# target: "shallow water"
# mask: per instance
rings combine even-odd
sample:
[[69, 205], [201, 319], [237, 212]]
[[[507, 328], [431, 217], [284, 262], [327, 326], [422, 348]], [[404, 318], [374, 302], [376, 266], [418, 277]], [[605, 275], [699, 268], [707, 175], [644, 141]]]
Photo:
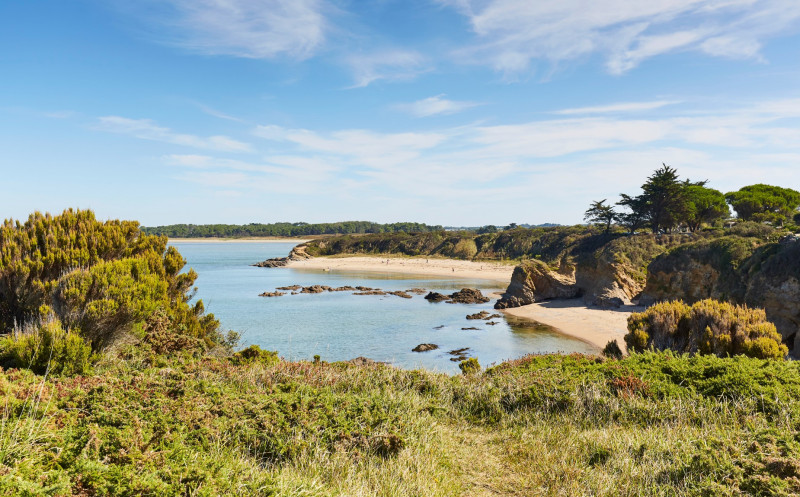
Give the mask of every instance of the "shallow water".
[[[286, 256], [295, 243], [222, 242], [173, 242], [197, 274], [197, 297], [202, 299], [208, 312], [214, 313], [224, 327], [242, 333], [242, 345], [254, 344], [276, 351], [285, 359], [311, 359], [316, 353], [327, 361], [345, 360], [361, 356], [406, 368], [422, 368], [447, 372], [458, 372], [458, 363], [451, 361], [447, 351], [468, 347], [468, 356], [477, 357], [483, 366], [532, 353], [561, 352], [597, 352], [594, 347], [582, 341], [559, 334], [548, 327], [512, 318], [493, 319], [499, 324], [492, 326], [481, 320], [467, 320], [466, 315], [486, 310], [494, 314], [493, 302], [475, 305], [430, 303], [419, 294], [408, 300], [395, 296], [356, 296], [350, 292], [286, 295], [273, 298], [258, 297], [260, 293], [287, 285], [367, 286], [389, 291], [416, 288], [448, 293], [467, 287], [480, 288], [485, 294], [504, 290], [505, 285], [490, 280], [435, 277], [423, 277], [374, 272], [305, 270], [290, 268], [257, 268], [249, 265], [267, 258]], [[420, 343], [435, 343], [440, 349], [416, 354], [410, 350]], [[461, 330], [475, 326], [480, 330]]]

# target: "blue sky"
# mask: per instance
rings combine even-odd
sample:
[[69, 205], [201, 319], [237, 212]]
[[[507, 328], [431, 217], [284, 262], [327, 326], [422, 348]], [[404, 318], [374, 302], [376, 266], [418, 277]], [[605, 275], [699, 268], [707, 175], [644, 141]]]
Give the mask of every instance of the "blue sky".
[[144, 224], [364, 220], [461, 225], [558, 222], [579, 223], [590, 201], [636, 192], [647, 176], [664, 162], [685, 176], [726, 192], [757, 181], [800, 189], [800, 3], [796, 0], [560, 0], [378, 0], [368, 1], [272, 0], [3, 0], [0, 4], [0, 210], [4, 218], [25, 218], [34, 210], [58, 212], [67, 207], [93, 208], [101, 218], [137, 219]]

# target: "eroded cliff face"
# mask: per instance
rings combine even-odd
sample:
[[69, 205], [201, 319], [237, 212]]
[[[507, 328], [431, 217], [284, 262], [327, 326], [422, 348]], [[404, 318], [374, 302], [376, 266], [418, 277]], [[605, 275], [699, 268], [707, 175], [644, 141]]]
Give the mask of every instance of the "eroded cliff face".
[[498, 304], [498, 308], [514, 307], [553, 298], [567, 298], [582, 296], [587, 304], [604, 307], [618, 307], [629, 304], [636, 300], [643, 289], [646, 281], [646, 267], [651, 260], [671, 247], [693, 240], [693, 235], [674, 235], [664, 236], [639, 235], [626, 237], [591, 237], [584, 239], [558, 261], [559, 270], [553, 271], [540, 261], [527, 261], [518, 267], [506, 292]]
[[795, 357], [800, 357], [800, 266], [800, 238], [788, 237], [778, 243], [765, 244], [754, 239], [729, 237], [711, 242], [705, 242], [679, 248], [657, 258], [650, 264], [647, 283], [639, 303], [648, 304], [658, 301], [680, 299], [689, 304], [707, 298], [712, 298], [765, 309], [768, 320], [775, 324], [783, 339]]
[[577, 296], [579, 291], [575, 283], [574, 274], [565, 274], [550, 270], [546, 263], [536, 260], [527, 260], [515, 268], [509, 285], [506, 291], [493, 307], [500, 309], [520, 306], [555, 298], [572, 298]]

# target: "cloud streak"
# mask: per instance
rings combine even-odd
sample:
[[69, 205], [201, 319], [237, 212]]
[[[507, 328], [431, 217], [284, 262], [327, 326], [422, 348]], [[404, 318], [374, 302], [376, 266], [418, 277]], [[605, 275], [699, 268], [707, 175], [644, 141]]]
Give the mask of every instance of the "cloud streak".
[[345, 57], [345, 63], [352, 70], [354, 81], [352, 88], [363, 88], [378, 80], [391, 81], [411, 80], [430, 69], [426, 68], [426, 59], [416, 51], [400, 49], [392, 49], [366, 54], [353, 54]]
[[95, 128], [102, 131], [128, 135], [141, 139], [166, 143], [188, 147], [229, 152], [249, 152], [253, 149], [249, 144], [221, 135], [205, 137], [175, 132], [168, 128], [157, 125], [154, 121], [147, 119], [133, 119], [117, 116], [107, 116], [98, 118]]
[[800, 17], [800, 4], [794, 0], [664, 0], [656, 2], [638, 2], [627, 0], [563, 0], [556, 2], [532, 2], [528, 0], [439, 0], [443, 4], [451, 6], [468, 18], [476, 38], [474, 45], [458, 52], [462, 58], [477, 63], [485, 63], [508, 75], [524, 72], [536, 61], [556, 63], [598, 55], [604, 57], [607, 70], [613, 74], [622, 74], [650, 58], [677, 51], [693, 51], [712, 56], [745, 59], [759, 59], [761, 46], [765, 40], [797, 28]]
[[396, 109], [407, 113], [417, 117], [428, 117], [436, 115], [445, 115], [458, 113], [481, 104], [468, 101], [456, 101], [445, 99], [445, 94], [441, 95], [433, 96], [410, 103], [403, 103], [394, 105]]
[[151, 24], [162, 24], [168, 28], [169, 35], [160, 35], [159, 40], [193, 51], [210, 55], [226, 55], [245, 58], [268, 59], [283, 56], [301, 60], [313, 56], [324, 42], [327, 26], [322, 0], [163, 0], [145, 14], [139, 13]]

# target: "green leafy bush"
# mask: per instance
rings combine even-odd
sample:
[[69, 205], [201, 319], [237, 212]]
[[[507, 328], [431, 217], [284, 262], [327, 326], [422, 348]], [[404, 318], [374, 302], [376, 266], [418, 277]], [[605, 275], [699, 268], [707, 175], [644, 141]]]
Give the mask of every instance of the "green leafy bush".
[[[252, 345], [234, 354], [232, 358], [233, 363], [241, 365], [257, 363], [269, 366], [279, 363], [280, 359], [275, 351], [263, 350], [257, 345]], [[317, 360], [318, 356], [315, 356], [315, 363], [319, 362]]]
[[735, 224], [730, 230], [731, 234], [732, 234], [744, 237], [751, 237], [763, 239], [767, 239], [775, 230], [774, 228], [761, 222], [749, 221], [742, 221]]
[[616, 339], [608, 342], [602, 351], [602, 355], [608, 358], [618, 359], [622, 359], [623, 353]]
[[764, 310], [706, 299], [689, 306], [681, 301], [661, 302], [643, 312], [632, 314], [628, 319], [628, 333], [625, 337], [629, 350], [642, 351], [652, 347], [657, 350], [674, 350], [680, 352], [711, 354], [722, 356], [743, 354], [752, 357], [781, 359], [787, 355], [788, 349], [781, 341], [781, 337], [773, 324], [767, 321]]
[[459, 368], [463, 374], [467, 375], [480, 373], [481, 367], [479, 363], [477, 358], [472, 357], [468, 359], [464, 360], [459, 363]]
[[37, 326], [29, 326], [22, 330], [16, 330], [0, 341], [0, 350], [5, 360], [10, 362], [12, 366], [20, 368], [28, 368], [38, 374], [75, 375], [83, 374], [89, 371], [94, 358], [91, 345], [85, 342], [79, 333], [69, 330], [65, 330], [57, 319], [53, 319]]
[[218, 321], [211, 315], [206, 315], [201, 301], [189, 306], [189, 294], [197, 275], [193, 270], [181, 272], [186, 262], [174, 247], [167, 247], [167, 237], [147, 235], [140, 232], [138, 223], [130, 221], [97, 221], [92, 211], [69, 210], [57, 216], [35, 213], [24, 223], [7, 219], [0, 227], [0, 333], [9, 333], [15, 326], [38, 322], [41, 306], [48, 306], [65, 327], [78, 331], [98, 350], [114, 343], [117, 338], [143, 326], [156, 310], [161, 309], [168, 317], [171, 331], [192, 339], [203, 347], [210, 347], [221, 342]]

